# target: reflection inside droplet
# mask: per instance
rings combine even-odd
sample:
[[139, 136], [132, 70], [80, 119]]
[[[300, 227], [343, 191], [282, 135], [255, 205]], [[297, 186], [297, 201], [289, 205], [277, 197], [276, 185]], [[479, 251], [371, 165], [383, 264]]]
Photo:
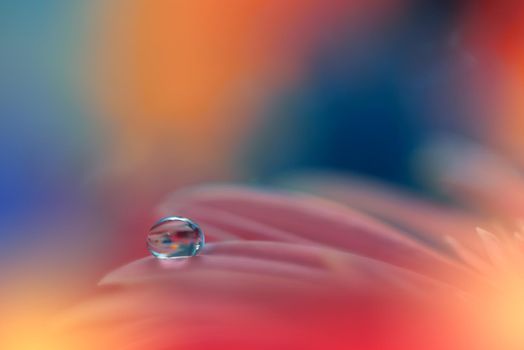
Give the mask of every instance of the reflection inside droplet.
[[162, 259], [195, 256], [204, 245], [204, 237], [203, 233], [197, 224], [187, 218], [177, 217], [166, 217], [154, 224], [149, 233], [147, 239], [147, 246], [150, 252], [156, 257]]

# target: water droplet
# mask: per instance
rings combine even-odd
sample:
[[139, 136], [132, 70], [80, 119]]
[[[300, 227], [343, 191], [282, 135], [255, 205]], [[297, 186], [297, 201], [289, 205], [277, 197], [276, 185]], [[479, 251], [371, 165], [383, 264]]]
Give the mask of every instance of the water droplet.
[[152, 255], [160, 259], [167, 259], [193, 256], [197, 254], [204, 245], [204, 234], [198, 225], [189, 219], [180, 217], [167, 217], [159, 220], [153, 225], [147, 237], [147, 246]]

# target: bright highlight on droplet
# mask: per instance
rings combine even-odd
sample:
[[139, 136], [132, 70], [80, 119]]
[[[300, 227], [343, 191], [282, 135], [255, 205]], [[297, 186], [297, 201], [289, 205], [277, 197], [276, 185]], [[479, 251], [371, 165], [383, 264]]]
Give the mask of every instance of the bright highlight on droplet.
[[201, 250], [204, 245], [204, 234], [198, 225], [189, 219], [176, 216], [162, 218], [153, 225], [147, 237], [147, 246], [152, 255], [160, 259], [168, 259], [194, 256]]

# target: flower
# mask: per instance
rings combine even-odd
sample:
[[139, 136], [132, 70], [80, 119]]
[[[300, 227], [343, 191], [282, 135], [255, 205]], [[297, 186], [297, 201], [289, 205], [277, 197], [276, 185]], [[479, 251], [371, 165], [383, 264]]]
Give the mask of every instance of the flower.
[[[524, 343], [518, 327], [522, 313], [515, 313], [521, 306], [522, 286], [518, 263], [523, 259], [519, 238], [513, 242], [482, 229], [474, 227], [487, 221], [477, 214], [415, 199], [384, 187], [346, 179], [342, 180], [324, 175], [320, 177], [303, 177], [293, 182], [324, 197], [235, 186], [204, 186], [177, 192], [159, 207], [159, 215], [182, 215], [197, 221], [205, 231], [208, 244], [201, 255], [190, 259], [166, 261], [147, 257], [118, 268], [103, 278], [95, 295], [59, 317], [55, 325], [59, 331], [86, 337], [99, 349], [261, 349], [274, 348], [297, 349], [467, 349], [520, 348]], [[502, 266], [511, 274], [499, 273]]]

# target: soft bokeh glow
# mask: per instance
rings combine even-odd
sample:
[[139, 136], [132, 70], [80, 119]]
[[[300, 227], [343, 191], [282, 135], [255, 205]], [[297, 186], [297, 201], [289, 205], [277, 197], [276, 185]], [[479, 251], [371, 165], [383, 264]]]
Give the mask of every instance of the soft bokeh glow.
[[[53, 0], [42, 2], [6, 1], [0, 12], [3, 29], [0, 96], [0, 349], [55, 349], [270, 348], [279, 345], [287, 348], [514, 349], [523, 349], [524, 297], [522, 220], [524, 216], [524, 42], [524, 6], [517, 1], [297, 0], [113, 0], [107, 1]], [[144, 242], [148, 229], [161, 216], [186, 215], [202, 226], [210, 243], [200, 256], [185, 262], [160, 262], [148, 256]], [[243, 185], [209, 185], [223, 182]]]

